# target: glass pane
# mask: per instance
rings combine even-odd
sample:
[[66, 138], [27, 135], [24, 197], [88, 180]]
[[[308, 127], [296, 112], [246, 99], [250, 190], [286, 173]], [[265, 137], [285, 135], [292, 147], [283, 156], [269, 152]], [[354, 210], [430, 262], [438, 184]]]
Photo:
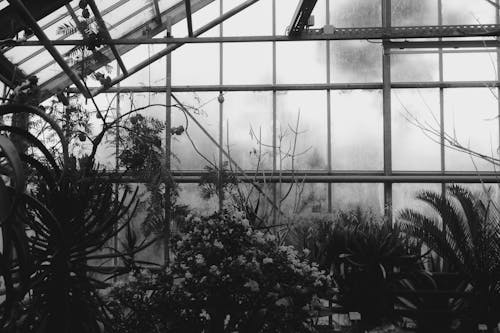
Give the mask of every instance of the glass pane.
[[[172, 54], [172, 85], [188, 85], [219, 84], [219, 45], [215, 44], [187, 44], [176, 50]], [[199, 57], [203, 54], [203, 58]]]
[[391, 0], [392, 10], [392, 26], [408, 26], [431, 25], [438, 25], [438, 9], [436, 0], [421, 0], [417, 1], [411, 0]]
[[[496, 96], [496, 89], [480, 88], [461, 88], [459, 89], [446, 89], [444, 96], [445, 124], [445, 130], [449, 138], [456, 141], [465, 148], [486, 156], [491, 157], [498, 158], [499, 139], [498, 116], [498, 100]], [[494, 166], [480, 158], [473, 158], [470, 154], [456, 151], [450, 148], [446, 149], [446, 170], [466, 170], [470, 171], [483, 170], [493, 170]]]
[[[145, 239], [143, 223], [147, 213], [146, 207], [149, 207], [149, 198], [150, 196], [145, 184], [127, 184], [129, 191], [134, 191], [138, 186], [138, 197], [142, 205], [139, 205], [139, 209], [134, 217], [131, 221], [131, 229], [137, 237], [137, 244], [141, 244]], [[136, 254], [136, 259], [159, 264], [163, 264], [164, 262], [163, 253], [163, 241], [159, 241]], [[127, 230], [125, 227], [118, 235], [118, 248], [123, 251], [123, 246], [128, 244], [126, 243]], [[150, 240], [156, 235], [151, 235], [146, 239]], [[108, 263], [109, 266], [112, 263]]]
[[355, 209], [360, 207], [364, 210], [371, 210], [373, 213], [382, 214], [384, 205], [383, 192], [384, 184], [372, 183], [336, 183], [332, 185], [332, 208], [335, 210], [340, 210], [345, 211]]
[[381, 170], [383, 167], [383, 134], [382, 111], [382, 95], [381, 91], [345, 90], [347, 91], [332, 91], [332, 114], [333, 168], [341, 170]]
[[310, 216], [313, 214], [327, 213], [328, 209], [328, 203], [327, 184], [322, 184], [302, 183], [298, 178], [296, 183], [288, 184], [278, 184], [278, 193], [281, 193], [281, 199], [283, 200], [280, 209], [290, 218], [303, 214]]
[[497, 72], [497, 54], [492, 52], [490, 53], [445, 53], [443, 56], [443, 68], [444, 80], [451, 81], [471, 81], [492, 80], [496, 80]]
[[271, 43], [238, 43], [236, 44], [228, 44], [224, 45], [224, 55], [223, 64], [224, 84], [259, 84], [272, 82], [272, 47]]
[[[141, 70], [121, 82], [121, 86], [146, 86], [165, 85], [165, 72], [166, 74], [165, 56], [147, 66]], [[121, 56], [123, 61], [129, 69], [140, 63], [149, 59], [159, 52], [164, 49], [164, 46], [156, 44], [154, 45], [140, 45]], [[115, 75], [111, 75], [112, 78]], [[115, 67], [114, 71], [116, 71]]]
[[330, 12], [331, 18], [330, 22], [336, 27], [340, 28], [347, 27], [374, 27], [381, 26], [381, 0], [336, 0], [334, 1], [330, 1]]
[[52, 24], [59, 21], [65, 17], [65, 16], [69, 16], [69, 15], [65, 7], [66, 6], [61, 7], [50, 14], [37, 21], [38, 25], [44, 29], [46, 29]]
[[[214, 164], [218, 164], [218, 148], [207, 136], [193, 120], [186, 118], [182, 111], [177, 108], [172, 108], [172, 127], [183, 126], [186, 130], [184, 134], [172, 136], [172, 151], [174, 156], [172, 158], [172, 165], [174, 169], [201, 170], [207, 165]], [[176, 93], [175, 95], [210, 135], [213, 139], [218, 140], [219, 127], [219, 109], [217, 99], [218, 93]]]
[[140, 22], [141, 15], [135, 15], [143, 12], [144, 17], [152, 18], [154, 15], [153, 7], [151, 2], [140, 3], [132, 1], [129, 1], [117, 8], [110, 6], [106, 8], [113, 8], [113, 11], [103, 10], [110, 13], [102, 15], [108, 29], [111, 29], [119, 24], [123, 26], [122, 30], [123, 29], [127, 28], [131, 30]]
[[470, 24], [494, 24], [496, 21], [496, 8], [487, 1], [472, 0], [442, 0], [443, 16], [443, 24], [453, 25]]
[[[272, 2], [268, 1], [260, 1], [223, 22], [223, 32], [225, 36], [255, 36], [272, 35]], [[224, 13], [238, 5], [241, 1], [223, 1]], [[259, 22], [259, 25], [254, 23]]]
[[278, 83], [326, 83], [326, 70], [327, 70], [325, 57], [326, 53], [326, 42], [284, 42], [278, 43], [276, 52], [277, 56], [277, 62], [276, 67]]
[[235, 160], [243, 169], [257, 170], [272, 169], [273, 160], [272, 153], [273, 118], [272, 105], [272, 92], [229, 92], [224, 94], [224, 147], [229, 146], [231, 158]]
[[428, 184], [414, 183], [410, 184], [404, 183], [394, 184], [392, 186], [393, 211], [395, 213], [393, 214], [395, 221], [398, 221], [400, 212], [404, 209], [412, 209], [429, 216], [436, 216], [434, 209], [422, 201], [417, 199], [416, 196], [420, 191], [432, 191], [437, 193], [441, 193], [441, 184]]
[[48, 51], [45, 51], [40, 54], [34, 57], [23, 63], [20, 67], [25, 73], [33, 73], [35, 72], [43, 66], [49, 64], [55, 64], [59, 69], [59, 66], [54, 62], [52, 57]]
[[277, 116], [278, 120], [277, 129], [277, 137], [278, 153], [280, 157], [277, 161], [278, 165], [278, 169], [297, 170], [303, 169], [310, 170], [327, 170], [327, 134], [326, 93], [322, 91], [288, 91], [279, 93], [277, 97]]
[[338, 83], [371, 82], [382, 82], [382, 45], [378, 42], [373, 42], [352, 40], [354, 41], [335, 41], [331, 42], [331, 51], [332, 57], [331, 66], [331, 70], [333, 82]]
[[391, 80], [394, 82], [418, 82], [439, 81], [439, 55], [435, 52], [430, 54], [391, 54]]
[[436, 89], [397, 89], [392, 91], [392, 166], [394, 170], [440, 170], [441, 166], [439, 137], [429, 137], [419, 126], [431, 126], [439, 132], [440, 125], [439, 104], [439, 91]]
[[190, 209], [191, 209], [200, 214], [205, 215], [209, 215], [215, 212], [218, 208], [218, 202], [217, 198], [212, 198], [208, 200], [201, 197], [201, 192], [200, 187], [196, 184], [179, 184], [179, 193], [178, 204], [184, 205], [188, 205]]

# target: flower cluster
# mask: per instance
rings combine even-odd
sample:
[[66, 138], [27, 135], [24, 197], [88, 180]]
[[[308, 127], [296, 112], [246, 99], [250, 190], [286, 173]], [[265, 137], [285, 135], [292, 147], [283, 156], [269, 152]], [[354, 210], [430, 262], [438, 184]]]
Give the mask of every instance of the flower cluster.
[[310, 313], [311, 305], [318, 295], [327, 291], [330, 286], [329, 278], [313, 264], [300, 260], [297, 252], [291, 247], [279, 247], [274, 235], [253, 230], [248, 221], [241, 212], [226, 212], [209, 217], [192, 217], [188, 219], [183, 236], [179, 238], [175, 244], [176, 259], [171, 268], [173, 274], [179, 278], [173, 288], [169, 291], [171, 298], [181, 300], [179, 318], [183, 318], [186, 324], [198, 323], [199, 327], [206, 330], [215, 324], [220, 331], [235, 331], [252, 326], [252, 332], [287, 332], [303, 326]]
[[[153, 292], [157, 283], [157, 276], [146, 270], [134, 273], [130, 273], [126, 281], [122, 279], [115, 282], [113, 286], [102, 291], [103, 296], [106, 296], [108, 300], [107, 304], [114, 331], [124, 333], [147, 332], [154, 332], [163, 331], [164, 327], [164, 321], [157, 316], [151, 316], [151, 311], [156, 305], [156, 301]], [[165, 280], [161, 282], [164, 284]]]
[[169, 271], [160, 274], [154, 295], [157, 317], [176, 322], [164, 323], [163, 327], [174, 327], [179, 331], [210, 332], [275, 332], [308, 331], [308, 320], [311, 316], [318, 298], [330, 290], [330, 279], [316, 266], [300, 259], [298, 253], [291, 247], [278, 246], [276, 239], [272, 234], [253, 230], [243, 214], [238, 212], [225, 212], [208, 217], [188, 217], [182, 235], [173, 242], [177, 259], [169, 266]]

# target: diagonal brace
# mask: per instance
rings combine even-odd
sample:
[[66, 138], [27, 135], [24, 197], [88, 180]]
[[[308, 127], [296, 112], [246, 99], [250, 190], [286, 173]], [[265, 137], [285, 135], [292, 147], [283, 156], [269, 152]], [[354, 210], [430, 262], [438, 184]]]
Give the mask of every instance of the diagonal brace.
[[10, 4], [18, 13], [23, 20], [32, 30], [38, 38], [43, 44], [46, 49], [75, 85], [84, 96], [89, 97], [89, 93], [88, 89], [84, 86], [80, 78], [76, 74], [69, 66], [54, 46], [53, 46], [48, 38], [24, 4], [19, 0], [7, 0]]
[[[138, 64], [129, 70], [128, 74], [124, 74], [112, 80], [108, 87], [102, 87], [97, 89], [93, 91], [92, 95], [95, 96], [101, 93], [130, 76], [138, 72], [144, 68], [165, 56], [183, 45], [185, 43], [177, 43], [169, 46], [163, 50], [153, 55], [148, 59]], [[197, 37], [228, 19], [233, 16], [260, 0], [248, 0], [225, 13], [219, 17], [213, 20], [194, 32], [194, 37]]]
[[87, 0], [88, 5], [90, 6], [94, 14], [94, 16], [100, 28], [100, 32], [103, 34], [109, 45], [115, 58], [123, 73], [127, 75], [128, 71], [124, 64], [122, 59], [113, 42], [109, 32], [103, 19], [98, 8], [93, 0]]

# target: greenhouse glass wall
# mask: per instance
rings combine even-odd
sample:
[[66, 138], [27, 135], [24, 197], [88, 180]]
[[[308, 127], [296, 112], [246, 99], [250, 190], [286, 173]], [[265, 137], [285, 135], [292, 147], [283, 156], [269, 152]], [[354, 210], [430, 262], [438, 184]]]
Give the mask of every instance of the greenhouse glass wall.
[[[473, 253], [480, 242], [488, 242], [486, 257], [500, 255], [498, 169], [500, 165], [500, 90], [499, 65], [500, 7], [499, 0], [83, 0], [63, 1], [0, 0], [0, 87], [3, 92], [0, 133], [1, 163], [0, 210], [6, 221], [20, 219], [26, 231], [27, 258], [35, 249], [50, 256], [52, 225], [39, 222], [45, 218], [63, 221], [69, 212], [58, 212], [66, 197], [75, 199], [65, 209], [81, 210], [83, 226], [96, 217], [89, 230], [77, 229], [92, 239], [86, 240], [85, 264], [100, 268], [88, 273], [97, 281], [117, 281], [142, 267], [162, 267], [179, 264], [191, 221], [232, 220], [224, 214], [237, 213], [255, 230], [283, 245], [292, 245], [316, 256], [308, 258], [332, 273], [338, 292], [346, 283], [335, 275], [337, 262], [325, 248], [326, 235], [334, 236], [333, 227], [318, 228], [334, 220], [353, 233], [338, 242], [345, 244], [361, 228], [373, 236], [378, 234], [360, 221], [369, 220], [399, 240], [400, 233], [420, 242], [411, 254], [419, 258], [424, 271], [465, 275], [463, 291], [458, 283], [443, 292], [476, 292], [475, 274], [490, 266], [491, 290], [500, 290], [500, 262], [481, 261]], [[325, 300], [324, 327], [354, 326], [368, 330], [393, 318], [342, 302], [342, 297]], [[12, 275], [19, 281], [9, 286], [9, 269], [21, 271], [19, 241], [5, 225], [3, 235], [4, 281], [5, 309], [13, 312], [1, 318], [15, 332], [13, 304], [22, 299], [9, 298], [9, 290], [20, 284], [18, 271]], [[440, 315], [462, 329], [491, 330], [500, 318], [475, 318], [470, 327], [464, 317]], [[207, 314], [192, 331], [213, 332], [230, 327], [243, 332], [241, 321], [214, 327], [216, 311]], [[101, 186], [89, 202], [103, 204], [90, 213], [75, 203], [87, 200], [77, 195], [85, 182]], [[398, 327], [422, 329], [422, 318], [407, 314], [396, 321]], [[364, 265], [349, 246], [333, 256], [352, 259], [357, 270]], [[98, 228], [97, 218], [104, 210], [107, 202], [113, 226]], [[479, 239], [474, 229], [473, 217], [494, 231]], [[399, 280], [400, 288], [429, 291], [429, 285]], [[295, 331], [285, 323], [278, 328], [264, 324], [253, 332]], [[426, 297], [390, 307], [399, 311], [410, 303], [417, 314]], [[490, 295], [493, 305], [478, 312], [489, 314], [500, 308], [499, 295]], [[43, 314], [28, 311], [27, 319], [34, 328]], [[383, 263], [383, 275], [405, 269]], [[442, 232], [430, 242], [426, 225]], [[42, 309], [51, 299], [32, 297]], [[196, 318], [203, 318], [206, 310], [190, 308]], [[61, 322], [49, 318], [45, 324], [55, 330]], [[174, 320], [158, 323], [168, 333]], [[22, 179], [18, 163], [27, 164]], [[384, 239], [364, 239], [385, 246]], [[35, 199], [17, 199], [31, 192]], [[435, 290], [444, 289], [440, 282], [432, 285]], [[21, 104], [33, 111], [18, 111]], [[454, 313], [451, 305], [441, 312]], [[114, 312], [115, 328], [120, 317]], [[255, 280], [245, 287], [253, 290]], [[445, 332], [444, 325], [434, 331]], [[475, 303], [466, 309], [483, 306]]]

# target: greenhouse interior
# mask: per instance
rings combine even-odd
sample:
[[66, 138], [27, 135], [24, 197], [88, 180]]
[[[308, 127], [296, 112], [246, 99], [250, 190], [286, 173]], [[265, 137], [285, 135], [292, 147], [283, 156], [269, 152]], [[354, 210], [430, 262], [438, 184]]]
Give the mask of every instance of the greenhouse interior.
[[181, 332], [193, 333], [384, 332], [500, 332], [500, 188], [500, 0], [0, 0], [0, 297], [0, 332], [14, 333]]

